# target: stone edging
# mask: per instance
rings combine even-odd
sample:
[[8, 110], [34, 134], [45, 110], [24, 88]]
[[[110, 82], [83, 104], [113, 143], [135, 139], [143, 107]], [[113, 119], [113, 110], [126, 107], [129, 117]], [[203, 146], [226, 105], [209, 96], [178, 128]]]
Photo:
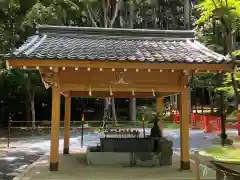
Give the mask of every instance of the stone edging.
[[13, 180], [21, 180], [21, 178], [22, 178], [31, 170], [41, 161], [45, 158], [48, 153], [45, 154], [41, 156], [34, 162], [25, 168], [23, 171], [13, 178]]

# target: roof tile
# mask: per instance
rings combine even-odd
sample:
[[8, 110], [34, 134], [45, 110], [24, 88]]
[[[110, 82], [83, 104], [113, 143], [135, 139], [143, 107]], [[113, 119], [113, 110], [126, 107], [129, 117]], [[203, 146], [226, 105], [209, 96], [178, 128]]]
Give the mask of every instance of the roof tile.
[[63, 59], [86, 60], [102, 60], [137, 61], [156, 62], [160, 63], [164, 62], [171, 63], [222, 63], [228, 60], [226, 57], [213, 52], [202, 45], [194, 39], [194, 31], [172, 31], [129, 29], [115, 29], [93, 28], [62, 27], [52, 26], [40, 26], [37, 34], [28, 38], [28, 40], [18, 49], [11, 54], [11, 58], [49, 59]]

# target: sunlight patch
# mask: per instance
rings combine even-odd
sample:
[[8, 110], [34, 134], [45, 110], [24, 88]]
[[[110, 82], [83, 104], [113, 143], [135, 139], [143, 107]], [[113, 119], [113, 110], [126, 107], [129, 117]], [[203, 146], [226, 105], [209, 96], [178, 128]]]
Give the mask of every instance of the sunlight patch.
[[17, 157], [1, 157], [0, 160], [13, 161], [19, 158]]
[[28, 165], [24, 165], [20, 166], [20, 167], [16, 169], [16, 171], [20, 172], [24, 170]]
[[16, 176], [20, 173], [14, 172], [10, 172], [12, 173], [8, 173], [5, 175], [10, 176]]

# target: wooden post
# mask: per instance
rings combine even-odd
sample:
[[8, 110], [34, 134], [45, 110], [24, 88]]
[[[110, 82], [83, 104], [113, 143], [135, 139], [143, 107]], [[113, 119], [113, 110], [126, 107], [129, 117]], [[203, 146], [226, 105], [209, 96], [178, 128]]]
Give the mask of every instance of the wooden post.
[[67, 96], [66, 98], [65, 96], [65, 111], [64, 126], [64, 145], [63, 154], [69, 154], [69, 150], [70, 134], [70, 128], [71, 112], [71, 97]]
[[60, 87], [58, 81], [53, 85], [52, 90], [52, 111], [51, 130], [51, 136], [50, 155], [50, 168], [49, 166], [50, 171], [58, 171], [59, 157], [59, 143], [60, 125]]
[[182, 83], [181, 81], [181, 86], [182, 89], [181, 92], [180, 112], [180, 141], [181, 159], [181, 166], [180, 164], [181, 170], [188, 170], [190, 169], [190, 165], [189, 140], [189, 94], [187, 86], [186, 88], [187, 80], [187, 76], [183, 76]]
[[[163, 116], [164, 106], [164, 97], [157, 97], [156, 100], [156, 112], [158, 116], [158, 118], [161, 118]], [[157, 123], [159, 123], [159, 127], [162, 129], [160, 129], [163, 134], [163, 127], [164, 129], [163, 125], [163, 123], [164, 125], [163, 120], [161, 120]]]

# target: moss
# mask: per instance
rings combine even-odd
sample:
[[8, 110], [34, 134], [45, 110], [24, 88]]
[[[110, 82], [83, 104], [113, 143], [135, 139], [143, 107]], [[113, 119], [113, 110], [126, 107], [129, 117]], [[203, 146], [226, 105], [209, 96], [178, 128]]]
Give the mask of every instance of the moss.
[[205, 149], [199, 153], [203, 155], [211, 156], [215, 159], [221, 161], [236, 162], [240, 162], [240, 148], [236, 148], [229, 146], [231, 147], [213, 147]]

